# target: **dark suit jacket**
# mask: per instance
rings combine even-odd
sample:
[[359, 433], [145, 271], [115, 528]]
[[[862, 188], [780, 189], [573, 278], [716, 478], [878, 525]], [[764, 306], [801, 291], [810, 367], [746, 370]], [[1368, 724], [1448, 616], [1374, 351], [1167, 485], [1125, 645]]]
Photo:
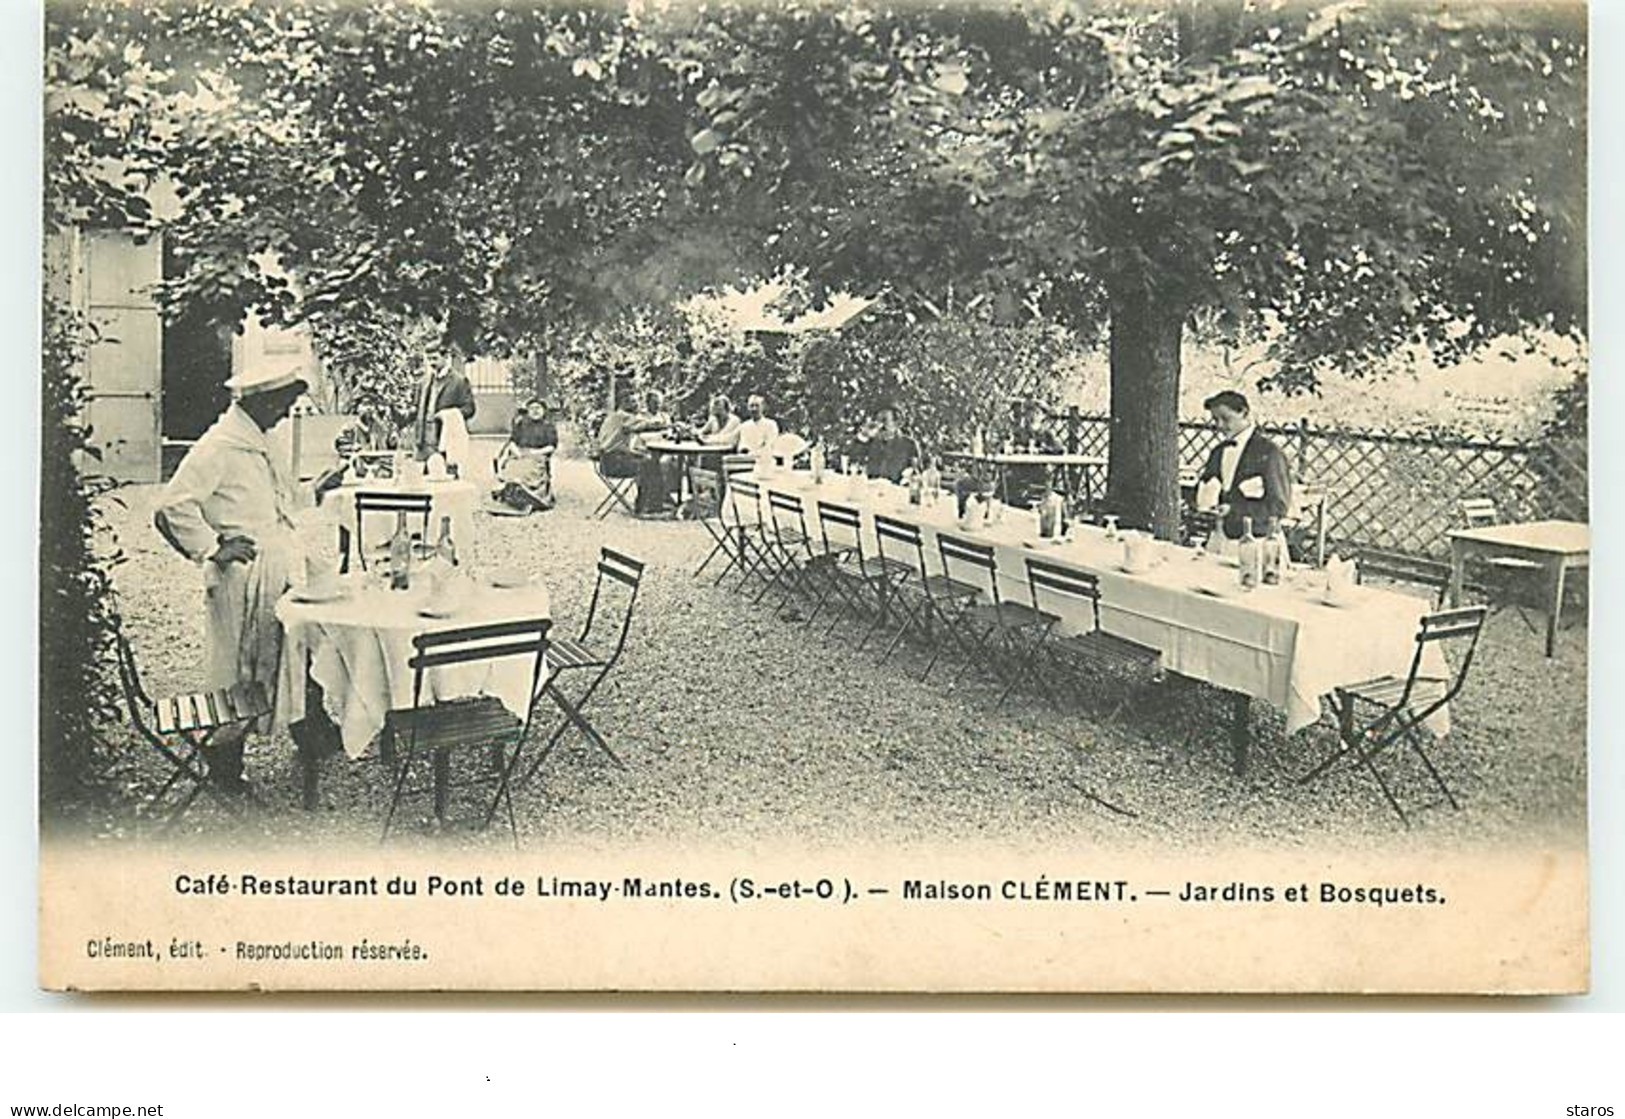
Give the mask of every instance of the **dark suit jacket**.
[[453, 373], [430, 390], [426, 399], [422, 382], [415, 385], [416, 409], [414, 429], [420, 457], [425, 457], [438, 449], [440, 436], [440, 422], [435, 418], [441, 410], [455, 408], [461, 411], [466, 422], [474, 417], [476, 408], [473, 391], [466, 375]]
[[[1243, 518], [1252, 518], [1255, 531], [1262, 533], [1265, 519], [1279, 520], [1284, 517], [1292, 499], [1290, 472], [1286, 457], [1275, 443], [1255, 429], [1242, 451], [1230, 488], [1221, 492], [1219, 501], [1229, 507], [1222, 529], [1229, 539], [1240, 538]], [[1202, 472], [1201, 479], [1222, 479], [1221, 460], [1223, 443], [1212, 450]], [[1262, 479], [1263, 497], [1248, 498], [1241, 493], [1242, 483], [1250, 479]]]

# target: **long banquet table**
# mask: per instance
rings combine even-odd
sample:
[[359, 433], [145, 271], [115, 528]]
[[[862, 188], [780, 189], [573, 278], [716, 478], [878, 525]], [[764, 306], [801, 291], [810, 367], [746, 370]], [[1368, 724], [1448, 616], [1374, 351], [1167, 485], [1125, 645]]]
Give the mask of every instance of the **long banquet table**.
[[[1348, 606], [1330, 606], [1322, 599], [1323, 579], [1313, 571], [1295, 571], [1281, 585], [1229, 592], [1238, 572], [1219, 560], [1171, 545], [1156, 545], [1161, 561], [1147, 573], [1131, 574], [1123, 570], [1124, 546], [1094, 526], [1075, 526], [1064, 544], [1040, 541], [1034, 512], [1007, 507], [1001, 520], [970, 533], [958, 528], [951, 494], [930, 504], [910, 505], [903, 487], [827, 475], [816, 487], [808, 471], [752, 475], [765, 494], [770, 490], [802, 497], [810, 534], [819, 536], [818, 500], [855, 507], [862, 513], [865, 555], [875, 554], [873, 517], [876, 512], [920, 527], [932, 569], [939, 565], [935, 536], [944, 532], [994, 545], [1002, 598], [1030, 604], [1025, 558], [1039, 557], [1096, 575], [1100, 581], [1102, 629], [1161, 650], [1167, 670], [1269, 703], [1285, 712], [1289, 735], [1320, 720], [1322, 699], [1337, 687], [1385, 675], [1405, 676], [1415, 652], [1415, 635], [1429, 602], [1380, 588], [1357, 587]], [[1086, 604], [1059, 602], [1046, 595], [1042, 607], [1061, 616], [1061, 629], [1080, 632], [1092, 624]], [[1444, 675], [1444, 656], [1430, 644], [1423, 665], [1426, 675]], [[1428, 728], [1440, 735], [1448, 730], [1448, 714], [1441, 711]], [[1237, 740], [1237, 769], [1245, 765], [1245, 741]]]

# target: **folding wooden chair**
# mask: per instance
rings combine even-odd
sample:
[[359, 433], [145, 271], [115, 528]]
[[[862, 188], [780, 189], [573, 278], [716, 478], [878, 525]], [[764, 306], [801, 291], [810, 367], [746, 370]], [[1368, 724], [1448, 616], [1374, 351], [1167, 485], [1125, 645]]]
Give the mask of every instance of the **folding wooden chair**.
[[[755, 465], [755, 457], [749, 454], [731, 453], [722, 455], [721, 471], [716, 477], [716, 489], [712, 506], [716, 512], [702, 519], [702, 523], [713, 539], [714, 545], [693, 575], [697, 578], [718, 555], [725, 555], [728, 560], [717, 582], [742, 561], [746, 545], [741, 537], [745, 530], [743, 524], [739, 523], [735, 512], [733, 522], [729, 520], [729, 493], [731, 480], [751, 472]], [[696, 484], [697, 488], [705, 483], [705, 479], [697, 477]]]
[[738, 568], [741, 576], [735, 590], [742, 590], [752, 577], [768, 580], [776, 570], [774, 557], [770, 544], [770, 529], [762, 511], [762, 494], [760, 485], [754, 480], [736, 476], [730, 482], [723, 508], [724, 516], [732, 515], [729, 524], [730, 538], [736, 546], [730, 563], [713, 583], [719, 585], [729, 572]]
[[[504, 795], [510, 787], [521, 787], [533, 777], [569, 728], [575, 728], [619, 768], [626, 766], [583, 713], [583, 709], [618, 662], [624, 650], [645, 563], [608, 548], [601, 548], [592, 597], [579, 639], [553, 637], [549, 644], [546, 675], [541, 692], [553, 701], [563, 716], [517, 781], [512, 778], [522, 762], [517, 749], [505, 768], [498, 796]], [[620, 621], [612, 648], [592, 642], [601, 602], [606, 602], [606, 578], [623, 597]], [[565, 673], [591, 674], [592, 679], [573, 701], [558, 685]]]
[[168, 830], [202, 793], [206, 792], [230, 813], [238, 813], [241, 804], [210, 782], [206, 749], [217, 731], [268, 715], [272, 707], [263, 687], [252, 681], [221, 690], [173, 695], [152, 699], [144, 690], [132, 647], [121, 628], [115, 632], [115, 648], [122, 691], [134, 725], [140, 735], [171, 765], [171, 774], [147, 803], [154, 811], [183, 779], [190, 784], [182, 797], [167, 814], [164, 829]]
[[[1162, 651], [1104, 631], [1101, 627], [1100, 605], [1102, 598], [1097, 575], [1046, 560], [1027, 558], [1026, 564], [1033, 611], [1059, 622], [1060, 616], [1045, 610], [1046, 604], [1053, 607], [1065, 602], [1088, 603], [1091, 620], [1089, 631], [1066, 634], [1053, 627], [1043, 629], [1027, 663], [1045, 698], [1058, 707], [1057, 700], [1038, 664], [1045, 658], [1062, 663], [1079, 675], [1094, 677], [1103, 670], [1116, 671], [1158, 682], [1163, 678]], [[1121, 709], [1122, 703], [1107, 718], [1111, 722]]]
[[[877, 590], [885, 603], [883, 614], [898, 621], [898, 630], [877, 661], [877, 666], [886, 662], [910, 633], [919, 633], [936, 647], [938, 627], [951, 628], [964, 605], [977, 596], [977, 589], [931, 573], [919, 528], [913, 524], [880, 514], [874, 514], [877, 539]], [[937, 659], [935, 650], [921, 680], [928, 676]]]
[[752, 602], [760, 601], [774, 587], [782, 587], [783, 593], [775, 608], [775, 612], [783, 609], [795, 595], [810, 585], [813, 578], [814, 553], [806, 524], [804, 504], [799, 496], [771, 489], [768, 489], [768, 530], [764, 535], [767, 550], [774, 567], [773, 575], [759, 590]]
[[589, 457], [595, 473], [606, 489], [606, 494], [593, 511], [592, 516], [597, 519], [604, 519], [618, 507], [628, 515], [636, 516], [636, 509], [629, 495], [636, 485], [637, 480], [635, 475], [621, 477], [610, 474], [605, 471], [600, 455], [594, 454]]
[[[470, 781], [466, 784], [491, 783], [507, 776], [506, 759], [518, 757], [530, 727], [549, 642], [549, 619], [527, 619], [462, 627], [413, 636], [414, 654], [408, 663], [413, 672], [413, 707], [386, 712], [384, 733], [396, 772], [382, 838], [387, 838], [400, 805], [410, 792], [409, 782], [422, 756], [429, 757], [432, 768], [433, 811], [437, 823], [444, 824], [451, 788], [451, 755], [458, 750], [485, 748], [492, 763], [492, 775], [484, 782]], [[495, 696], [474, 696], [424, 703], [425, 673], [450, 666], [525, 656], [532, 659], [530, 697], [523, 717], [513, 714]], [[517, 844], [517, 825], [506, 784], [500, 786], [496, 801], [481, 826], [488, 826], [499, 804], [505, 804]]]
[[[1429, 776], [1453, 808], [1461, 807], [1432, 760], [1424, 743], [1424, 724], [1458, 695], [1466, 680], [1489, 608], [1473, 606], [1433, 613], [1421, 619], [1409, 670], [1406, 677], [1384, 676], [1335, 689], [1332, 706], [1338, 717], [1339, 746], [1330, 756], [1299, 780], [1304, 783], [1318, 778], [1342, 760], [1350, 758], [1376, 781], [1388, 803], [1408, 828], [1410, 822], [1393, 789], [1376, 764], [1377, 757], [1402, 742], [1419, 758]], [[1424, 652], [1430, 644], [1465, 646], [1455, 670], [1443, 677], [1423, 675]]]
[[[1475, 557], [1471, 562], [1485, 573], [1484, 583], [1491, 599], [1492, 612], [1498, 612], [1510, 603], [1524, 623], [1535, 633], [1543, 632], [1541, 626], [1531, 617], [1523, 604], [1523, 593], [1532, 580], [1539, 580], [1544, 574], [1544, 566], [1536, 561], [1514, 556]], [[1486, 497], [1462, 499], [1458, 504], [1458, 518], [1462, 527], [1468, 529], [1491, 527], [1503, 523], [1493, 501]], [[1438, 605], [1443, 606], [1449, 588], [1447, 584], [1440, 588]]]
[[419, 556], [434, 546], [430, 539], [430, 518], [432, 498], [429, 494], [406, 494], [384, 491], [361, 490], [355, 496], [355, 516], [353, 548], [346, 551], [343, 569], [347, 571], [349, 551], [354, 551], [364, 572], [368, 566], [367, 551], [363, 527], [368, 513], [393, 514], [406, 513], [408, 518], [417, 517], [421, 527], [418, 534], [419, 542], [416, 552]]
[[[1017, 666], [1002, 659], [1007, 656], [1025, 665], [1030, 659], [1029, 644], [1034, 634], [1040, 635], [1055, 623], [1056, 617], [1019, 603], [1005, 602], [999, 592], [997, 563], [993, 546], [939, 532], [937, 540], [943, 571], [942, 579], [957, 589], [968, 588], [975, 592], [975, 598], [964, 598], [950, 631], [963, 655], [963, 662], [952, 683], [957, 684], [972, 663], [979, 663], [1005, 686], [998, 700], [1001, 704], [1022, 676]], [[977, 573], [974, 579], [960, 580], [954, 575], [968, 568]]]
[[[808, 620], [808, 625], [832, 598], [858, 618], [872, 613], [871, 621], [857, 647], [861, 649], [880, 620], [881, 607], [877, 582], [879, 572], [871, 572], [869, 559], [865, 554], [861, 525], [861, 515], [857, 508], [819, 500], [816, 504], [824, 556], [830, 557], [823, 570], [824, 586]], [[824, 636], [831, 635], [840, 622], [841, 612], [835, 611]]]

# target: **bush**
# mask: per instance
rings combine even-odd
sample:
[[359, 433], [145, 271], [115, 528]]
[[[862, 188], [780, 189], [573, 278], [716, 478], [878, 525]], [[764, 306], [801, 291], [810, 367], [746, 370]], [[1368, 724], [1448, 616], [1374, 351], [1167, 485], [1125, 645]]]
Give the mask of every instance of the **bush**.
[[119, 697], [112, 638], [118, 621], [111, 595], [110, 570], [121, 558], [111, 544], [95, 507], [95, 498], [109, 487], [107, 482], [80, 467], [96, 458], [83, 417], [85, 394], [77, 372], [89, 338], [86, 324], [65, 305], [46, 296], [42, 358], [42, 430], [40, 562], [40, 767], [42, 808], [55, 811], [76, 798], [98, 791], [98, 776], [105, 771], [99, 755], [107, 750], [99, 730], [119, 716]]
[[857, 318], [838, 331], [783, 334], [738, 331], [701, 315], [647, 308], [563, 337], [549, 363], [562, 389], [562, 405], [590, 432], [607, 410], [609, 375], [617, 374], [617, 401], [624, 404], [645, 389], [659, 389], [674, 416], [701, 417], [712, 394], [726, 393], [740, 412], [750, 394], [761, 393], [782, 428], [841, 446], [887, 407], [896, 407], [904, 427], [929, 449], [965, 447], [975, 426], [1003, 429], [1014, 397], [1033, 397], [1052, 403], [1074, 340], [1064, 329], [1036, 326], [1003, 327], [972, 319], [920, 323], [873, 314]]

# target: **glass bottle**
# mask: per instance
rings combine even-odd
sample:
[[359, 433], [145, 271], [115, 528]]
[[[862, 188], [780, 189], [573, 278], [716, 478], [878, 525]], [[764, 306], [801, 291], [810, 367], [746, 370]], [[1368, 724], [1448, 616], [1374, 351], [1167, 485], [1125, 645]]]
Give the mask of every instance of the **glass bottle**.
[[458, 566], [458, 558], [455, 544], [452, 537], [451, 516], [442, 516], [439, 535], [435, 551], [436, 557], [452, 567]]
[[1239, 560], [1239, 580], [1242, 589], [1252, 589], [1259, 584], [1261, 576], [1261, 541], [1254, 536], [1252, 519], [1248, 517], [1242, 520], [1242, 531], [1238, 546]]
[[389, 569], [390, 589], [403, 591], [409, 589], [412, 552], [412, 542], [407, 525], [407, 515], [404, 510], [397, 513], [397, 523], [389, 545]]
[[821, 441], [813, 444], [809, 456], [813, 482], [816, 486], [822, 483], [826, 463], [824, 450]]
[[921, 472], [913, 468], [906, 470], [908, 490], [908, 501], [910, 505], [917, 506], [922, 505], [923, 493], [923, 480]]
[[1265, 585], [1278, 585], [1281, 579], [1283, 552], [1279, 534], [1272, 519], [1266, 518], [1261, 543], [1261, 582]]

